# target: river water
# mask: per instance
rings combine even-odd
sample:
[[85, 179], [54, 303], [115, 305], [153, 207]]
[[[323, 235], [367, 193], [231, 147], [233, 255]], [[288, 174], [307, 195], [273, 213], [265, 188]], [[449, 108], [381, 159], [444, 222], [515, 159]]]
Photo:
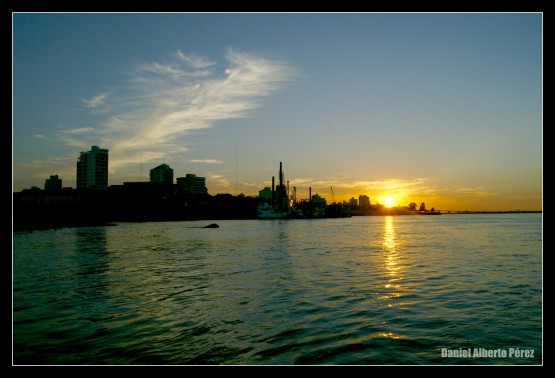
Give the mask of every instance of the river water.
[[201, 228], [213, 221], [178, 222], [120, 223], [113, 226], [73, 228], [13, 233], [13, 303], [12, 344], [14, 365], [441, 365], [543, 364], [542, 293], [543, 234], [542, 214], [446, 214], [439, 216], [363, 216], [340, 219], [283, 220], [218, 220], [219, 228]]

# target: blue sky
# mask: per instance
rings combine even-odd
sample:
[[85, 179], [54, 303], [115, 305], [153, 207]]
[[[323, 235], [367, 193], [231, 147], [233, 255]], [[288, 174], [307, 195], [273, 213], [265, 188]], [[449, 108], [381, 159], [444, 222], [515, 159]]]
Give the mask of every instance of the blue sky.
[[209, 194], [225, 193], [255, 195], [272, 180], [283, 161], [285, 175], [301, 197], [307, 197], [308, 187], [331, 201], [331, 187], [337, 201], [366, 193], [373, 204], [389, 197], [401, 205], [424, 202], [439, 209], [498, 210], [542, 209], [542, 13], [328, 14], [292, 13], [270, 14], [95, 14], [15, 13], [13, 17], [13, 191], [35, 186], [42, 187], [50, 175], [58, 174], [64, 185], [74, 187], [77, 156], [94, 145], [110, 150], [109, 184], [148, 179], [148, 171], [164, 161], [174, 169], [174, 178], [190, 173], [206, 177]]

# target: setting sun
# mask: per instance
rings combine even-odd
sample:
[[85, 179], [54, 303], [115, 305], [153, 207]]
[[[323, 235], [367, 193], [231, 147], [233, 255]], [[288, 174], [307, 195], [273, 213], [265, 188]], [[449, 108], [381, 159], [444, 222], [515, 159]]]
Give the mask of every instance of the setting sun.
[[393, 203], [393, 199], [389, 197], [384, 197], [384, 205], [387, 207], [392, 207], [394, 202]]

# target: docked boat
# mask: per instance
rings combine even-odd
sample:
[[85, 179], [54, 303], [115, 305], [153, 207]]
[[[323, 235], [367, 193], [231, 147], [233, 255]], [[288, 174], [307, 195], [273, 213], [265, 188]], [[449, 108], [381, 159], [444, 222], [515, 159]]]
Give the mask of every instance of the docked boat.
[[422, 215], [441, 215], [443, 214], [439, 211], [437, 211], [433, 208], [430, 210], [424, 210], [416, 212], [417, 214]]
[[277, 211], [272, 207], [270, 203], [265, 202], [258, 204], [257, 214], [257, 218], [260, 219], [274, 219], [287, 218], [290, 214], [286, 211]]

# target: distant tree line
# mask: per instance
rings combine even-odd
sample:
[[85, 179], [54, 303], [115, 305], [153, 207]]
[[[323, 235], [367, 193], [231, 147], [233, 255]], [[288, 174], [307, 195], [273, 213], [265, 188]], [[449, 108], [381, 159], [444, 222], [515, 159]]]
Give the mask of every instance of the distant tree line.
[[[417, 208], [417, 204], [415, 202], [411, 202], [408, 207], [410, 211], [415, 212]], [[422, 202], [419, 207], [418, 211], [424, 212], [427, 211], [426, 208], [425, 204], [426, 203]]]

